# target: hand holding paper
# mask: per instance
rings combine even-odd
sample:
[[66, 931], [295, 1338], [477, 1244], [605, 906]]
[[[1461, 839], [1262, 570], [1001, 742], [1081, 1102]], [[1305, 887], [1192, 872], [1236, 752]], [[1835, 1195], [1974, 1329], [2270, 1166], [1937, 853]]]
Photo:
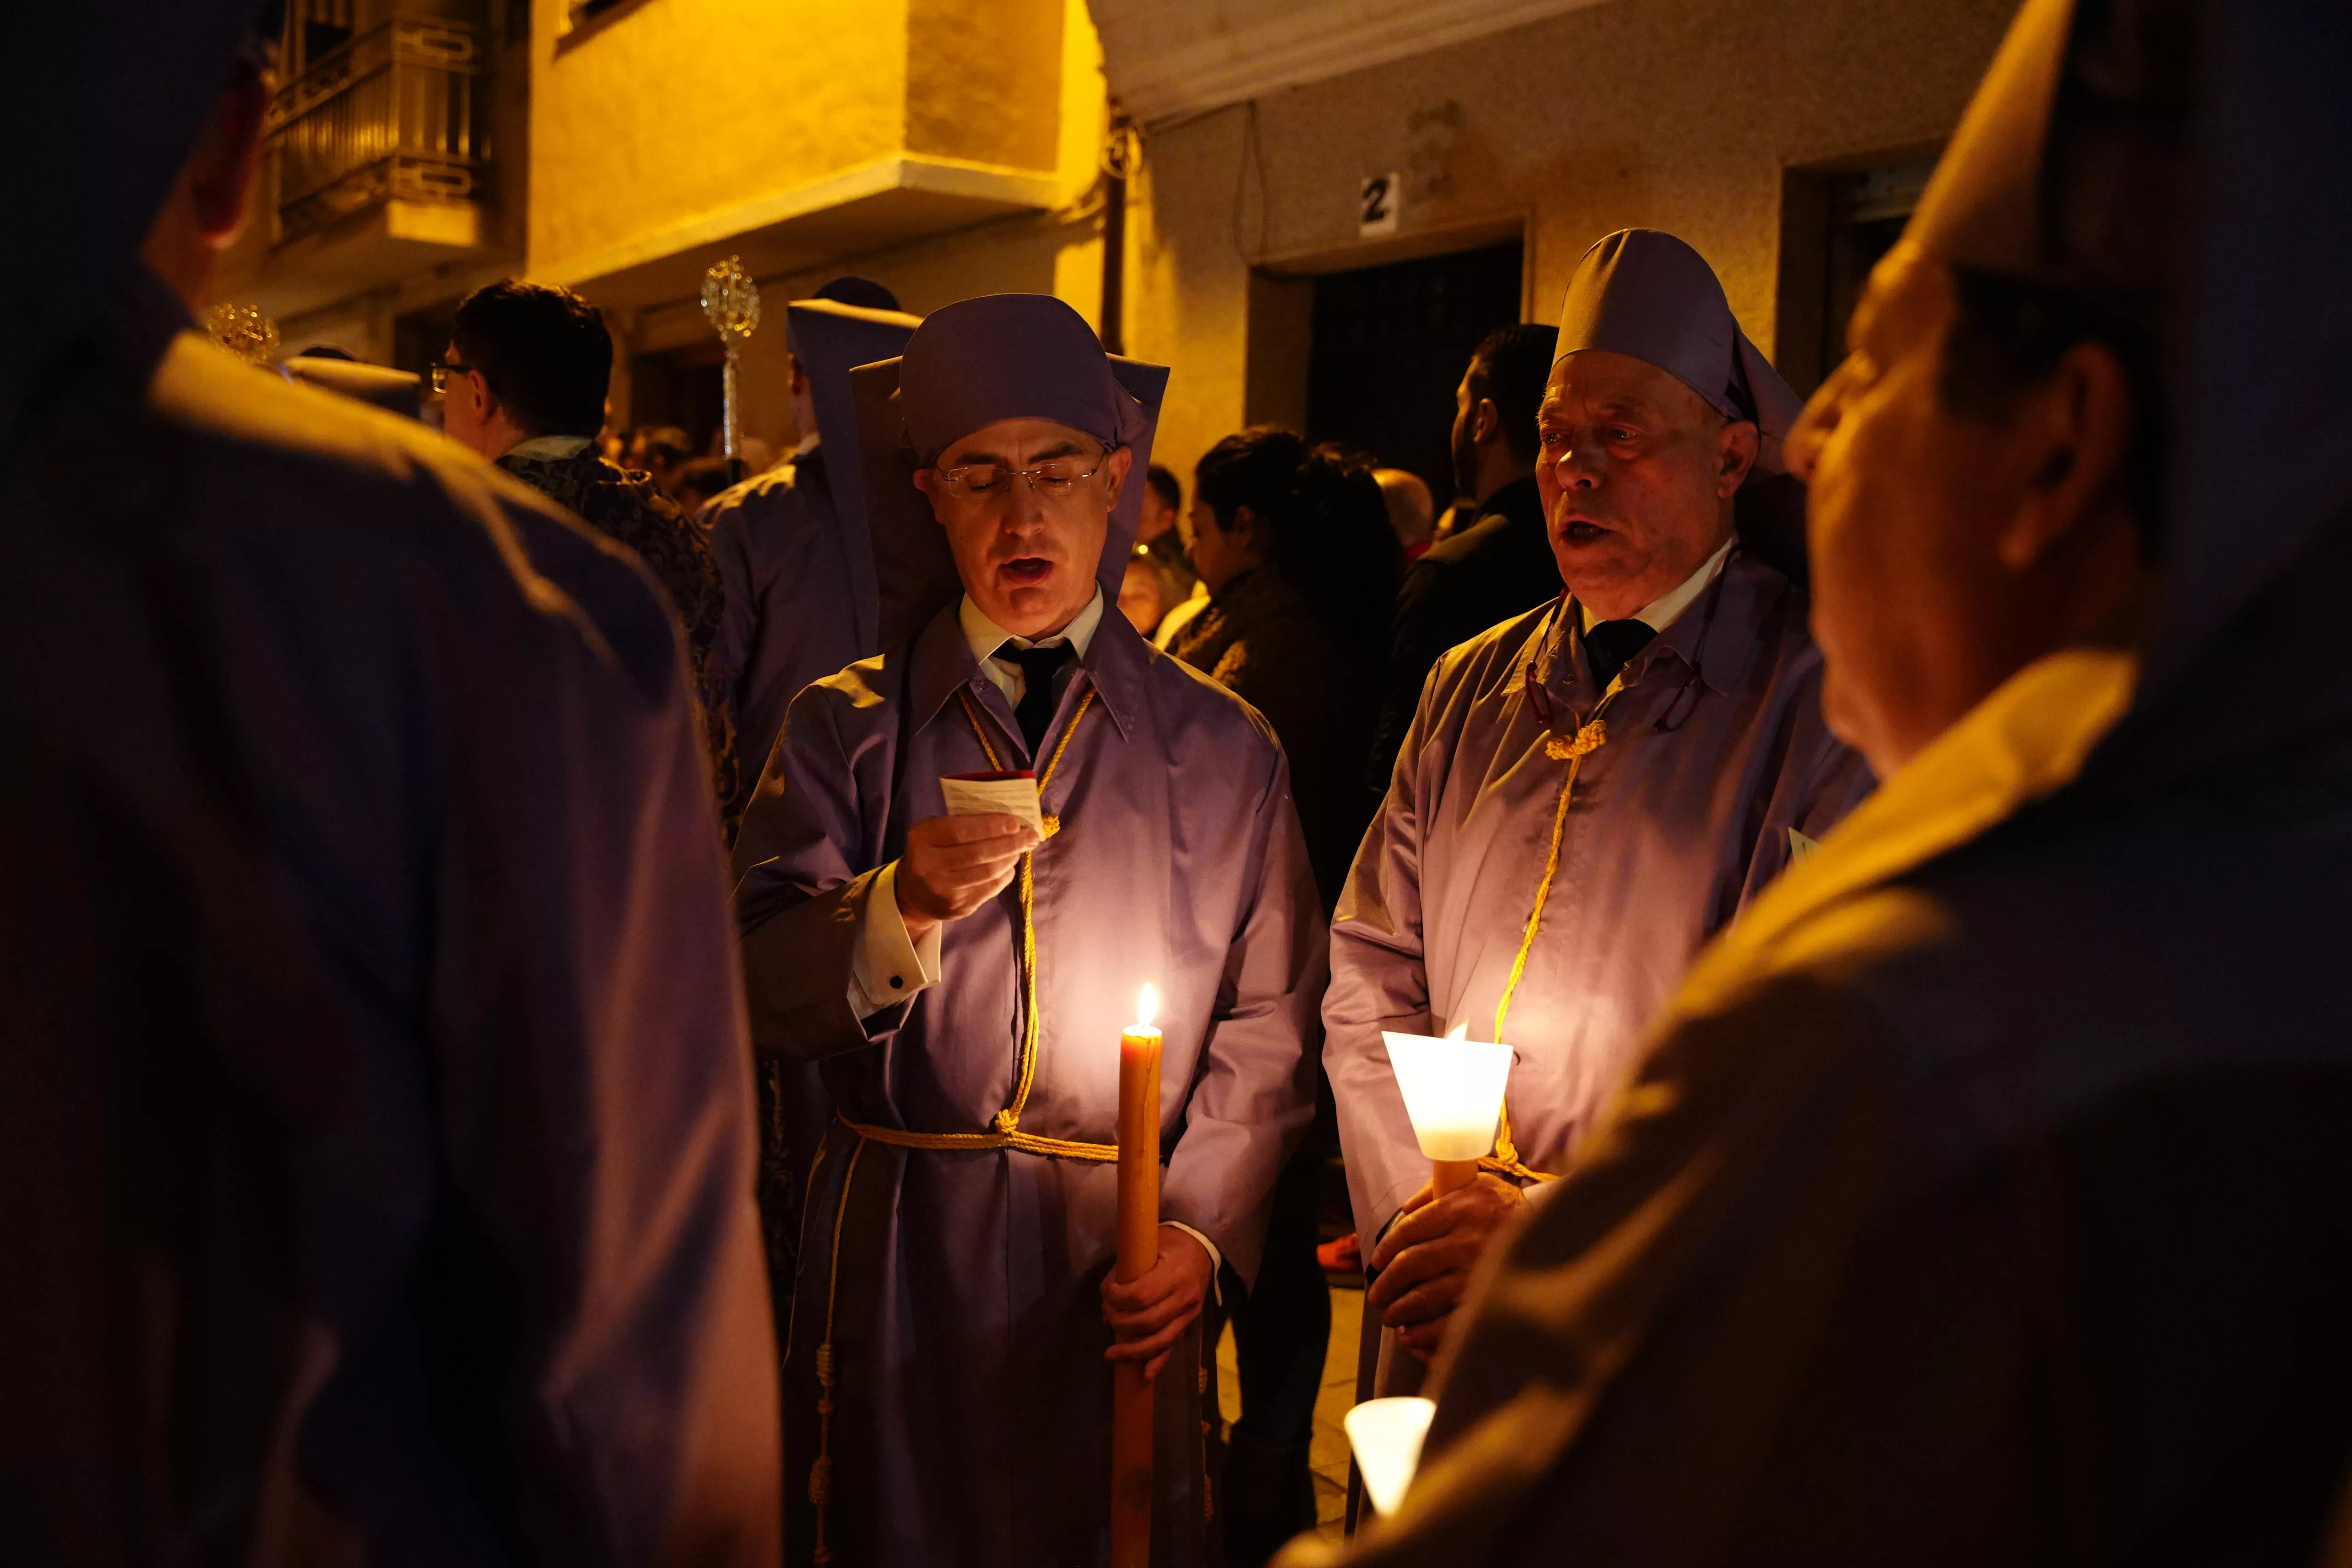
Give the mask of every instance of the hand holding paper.
[[940, 784], [950, 816], [1001, 814], [1018, 817], [1042, 838], [1043, 826], [1034, 774], [1024, 772], [941, 776]]
[[1003, 889], [1018, 866], [1020, 856], [1041, 839], [1038, 829], [1010, 813], [993, 812], [987, 815], [939, 816], [916, 823], [909, 829], [895, 879], [897, 903], [910, 937], [919, 941], [930, 927], [968, 914]]

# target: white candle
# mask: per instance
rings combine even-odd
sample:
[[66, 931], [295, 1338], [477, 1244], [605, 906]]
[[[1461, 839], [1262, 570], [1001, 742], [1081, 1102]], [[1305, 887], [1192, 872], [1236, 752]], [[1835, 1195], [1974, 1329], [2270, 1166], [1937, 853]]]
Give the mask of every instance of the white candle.
[[[1120, 1046], [1117, 1194], [1118, 1243], [1115, 1272], [1122, 1283], [1139, 1279], [1155, 1265], [1158, 1256], [1161, 1033], [1153, 1024], [1159, 1000], [1154, 987], [1145, 984], [1139, 995], [1137, 1021], [1123, 1031]], [[1155, 1388], [1142, 1377], [1142, 1363], [1117, 1363], [1113, 1376], [1112, 1490], [1110, 1531], [1110, 1568], [1148, 1568], [1150, 1553]]]
[[1435, 1410], [1434, 1402], [1423, 1396], [1378, 1398], [1354, 1405], [1342, 1419], [1367, 1494], [1381, 1515], [1392, 1515], [1401, 1504], [1417, 1468], [1419, 1457]]

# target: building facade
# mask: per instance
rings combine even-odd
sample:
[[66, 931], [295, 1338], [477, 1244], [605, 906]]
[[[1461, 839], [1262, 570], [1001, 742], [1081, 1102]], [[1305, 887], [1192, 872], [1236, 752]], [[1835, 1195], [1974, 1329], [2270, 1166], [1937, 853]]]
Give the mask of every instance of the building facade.
[[612, 395], [615, 423], [712, 424], [719, 348], [694, 298], [703, 268], [733, 253], [760, 279], [770, 323], [745, 351], [745, 432], [792, 441], [780, 305], [841, 270], [877, 277], [919, 312], [973, 293], [1036, 289], [1064, 297], [1130, 353], [1175, 366], [1159, 454], [1181, 472], [1216, 438], [1245, 423], [1275, 419], [1424, 470], [1443, 465], [1443, 421], [1467, 348], [1489, 325], [1549, 317], [1579, 255], [1599, 235], [1633, 224], [1673, 229], [1715, 263], [1743, 325], [1802, 387], [1822, 373], [1866, 265], [1891, 239], [2015, 7], [2006, 0], [297, 0], [272, 142], [269, 207], [225, 276], [225, 294], [272, 310], [289, 351], [317, 340], [415, 369], [463, 290], [509, 269], [575, 287], [606, 308], [623, 348]]

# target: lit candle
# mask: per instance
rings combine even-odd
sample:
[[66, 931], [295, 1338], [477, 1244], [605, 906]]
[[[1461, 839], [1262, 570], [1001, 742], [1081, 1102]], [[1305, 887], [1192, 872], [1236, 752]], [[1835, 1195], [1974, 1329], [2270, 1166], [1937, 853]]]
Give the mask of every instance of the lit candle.
[[1514, 1054], [1507, 1045], [1466, 1040], [1466, 1025], [1458, 1025], [1444, 1038], [1383, 1031], [1387, 1050], [1422, 1152], [1433, 1162], [1433, 1192], [1441, 1196], [1471, 1182], [1481, 1160], [1492, 1148]]
[[1395, 1513], [1416, 1470], [1420, 1453], [1435, 1410], [1433, 1400], [1416, 1396], [1395, 1396], [1361, 1402], [1348, 1411], [1342, 1421], [1367, 1494], [1381, 1515]]
[[[1138, 1020], [1123, 1032], [1120, 1047], [1118, 1190], [1118, 1247], [1115, 1277], [1124, 1283], [1139, 1279], [1158, 1259], [1160, 1154], [1160, 1086], [1162, 1037], [1153, 1023], [1159, 999], [1153, 987], [1146, 984], [1138, 997]], [[1120, 1362], [1114, 1368], [1110, 1568], [1148, 1568], [1150, 1555], [1154, 1411], [1151, 1384], [1145, 1380], [1141, 1362]]]

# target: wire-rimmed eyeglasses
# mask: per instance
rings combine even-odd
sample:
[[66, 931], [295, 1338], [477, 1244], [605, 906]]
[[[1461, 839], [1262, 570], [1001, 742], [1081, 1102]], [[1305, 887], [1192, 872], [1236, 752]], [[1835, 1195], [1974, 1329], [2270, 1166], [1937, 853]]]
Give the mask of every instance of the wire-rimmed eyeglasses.
[[973, 463], [932, 470], [950, 493], [962, 499], [988, 500], [1008, 493], [1015, 478], [1026, 481], [1032, 493], [1049, 502], [1067, 499], [1076, 493], [1079, 485], [1100, 472], [1115, 447], [1107, 447], [1095, 454], [1054, 458], [1026, 468], [992, 463]]

